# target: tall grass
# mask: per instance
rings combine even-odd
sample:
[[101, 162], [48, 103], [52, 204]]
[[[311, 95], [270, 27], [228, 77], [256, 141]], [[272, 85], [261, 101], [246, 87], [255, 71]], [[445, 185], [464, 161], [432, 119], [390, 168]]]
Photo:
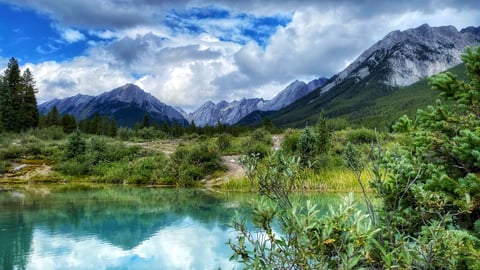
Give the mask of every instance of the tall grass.
[[[353, 172], [345, 168], [329, 168], [316, 172], [309, 170], [304, 170], [302, 178], [296, 186], [296, 191], [302, 191], [306, 190], [313, 191], [340, 192], [361, 192], [362, 190]], [[226, 190], [246, 192], [254, 191], [258, 191], [258, 182], [254, 181], [254, 182], [249, 181], [245, 176], [241, 178], [234, 178], [227, 181], [221, 185], [222, 189]], [[368, 170], [365, 170], [362, 174], [361, 180], [364, 186], [368, 186], [369, 176]]]

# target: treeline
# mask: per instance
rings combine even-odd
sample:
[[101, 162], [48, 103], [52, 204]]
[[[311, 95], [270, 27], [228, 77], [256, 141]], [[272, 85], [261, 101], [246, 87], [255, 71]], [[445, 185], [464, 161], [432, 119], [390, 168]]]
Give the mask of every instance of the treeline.
[[22, 73], [19, 67], [18, 62], [15, 58], [11, 58], [5, 71], [3, 76], [0, 76], [0, 131], [6, 131], [17, 132], [37, 127], [39, 123], [39, 114], [35, 95], [37, 91], [32, 73], [28, 68]]

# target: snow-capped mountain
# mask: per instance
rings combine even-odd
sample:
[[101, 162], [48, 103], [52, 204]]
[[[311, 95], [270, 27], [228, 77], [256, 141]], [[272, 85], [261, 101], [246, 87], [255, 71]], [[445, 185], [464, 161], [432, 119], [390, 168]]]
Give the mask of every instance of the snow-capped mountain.
[[416, 28], [403, 31], [396, 30], [390, 33], [372, 46], [363, 53], [351, 64], [344, 70], [339, 73], [327, 84], [320, 90], [324, 93], [346, 80], [351, 78], [357, 81], [361, 80], [371, 74], [373, 70], [383, 70], [384, 76], [383, 80], [387, 85], [394, 86], [406, 86], [411, 84], [424, 78], [448, 69], [461, 63], [460, 55], [463, 53], [466, 46], [474, 46], [480, 44], [480, 28], [470, 27], [459, 31], [453, 26], [430, 27], [427, 23]]
[[174, 108], [163, 103], [149, 93], [147, 93], [134, 84], [128, 84], [101, 94], [97, 96], [92, 96], [78, 95], [60, 100], [56, 99], [39, 105], [39, 112], [46, 113], [56, 106], [60, 114], [69, 114], [73, 115], [78, 119], [83, 119], [91, 117], [95, 114], [104, 115], [115, 118], [119, 125], [133, 126], [134, 124], [143, 120], [144, 115], [148, 115], [151, 123], [161, 123], [165, 122], [186, 125], [188, 121]]
[[297, 80], [291, 83], [271, 100], [264, 100], [259, 98], [247, 99], [243, 99], [239, 101], [228, 102], [222, 101], [216, 104], [211, 101], [208, 101], [195, 111], [189, 114], [183, 114], [188, 121], [193, 121], [198, 126], [205, 126], [207, 125], [214, 126], [219, 123], [232, 125], [236, 123], [244, 117], [256, 110], [265, 111], [271, 111], [278, 110], [285, 107], [314, 90], [323, 85], [328, 80], [325, 78], [320, 78], [307, 83]]

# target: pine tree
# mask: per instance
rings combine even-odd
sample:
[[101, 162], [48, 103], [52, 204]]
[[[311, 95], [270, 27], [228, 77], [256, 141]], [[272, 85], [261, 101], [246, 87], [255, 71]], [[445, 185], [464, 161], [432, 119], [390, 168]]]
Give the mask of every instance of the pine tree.
[[32, 74], [28, 68], [24, 72], [22, 77], [23, 91], [23, 104], [21, 114], [22, 118], [22, 128], [24, 129], [28, 128], [37, 127], [39, 123], [39, 114], [35, 95], [37, 91], [35, 87], [35, 82]]
[[115, 119], [112, 118], [109, 125], [108, 134], [111, 137], [116, 137], [117, 133], [117, 127]]
[[62, 121], [61, 119], [63, 131], [66, 133], [70, 133], [74, 132], [77, 128], [77, 124], [76, 120], [74, 116], [69, 114], [66, 114], [62, 116]]
[[23, 101], [22, 92], [22, 79], [20, 75], [20, 71], [17, 60], [15, 58], [11, 58], [5, 71], [3, 79], [3, 83], [1, 99], [2, 105], [1, 103], [2, 111], [1, 116], [4, 130], [9, 131], [20, 131], [22, 128], [20, 120], [21, 119], [22, 99]]
[[46, 118], [46, 125], [47, 127], [61, 125], [61, 119], [56, 106], [54, 106], [47, 115]]
[[2, 132], [4, 128], [3, 125], [3, 112], [5, 108], [5, 104], [4, 103], [6, 91], [4, 85], [4, 77], [0, 75], [0, 132]]
[[150, 126], [150, 120], [148, 115], [146, 113], [143, 118], [143, 122], [142, 127], [145, 128], [149, 128]]

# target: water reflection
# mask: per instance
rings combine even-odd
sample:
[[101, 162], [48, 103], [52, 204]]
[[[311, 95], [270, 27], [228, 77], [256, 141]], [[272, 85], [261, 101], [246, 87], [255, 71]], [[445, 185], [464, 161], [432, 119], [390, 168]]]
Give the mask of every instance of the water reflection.
[[47, 194], [4, 192], [0, 194], [0, 256], [2, 269], [214, 269], [218, 267], [231, 270], [235, 265], [228, 260], [231, 252], [226, 244], [229, 238], [229, 229], [226, 225], [231, 219], [235, 210], [243, 211], [247, 199], [238, 196], [234, 201], [224, 195], [198, 190], [123, 188], [110, 188], [101, 190], [79, 191], [69, 191]]
[[47, 194], [32, 192], [0, 192], [0, 257], [2, 269], [218, 269], [232, 269], [236, 265], [228, 260], [232, 253], [226, 242], [233, 234], [227, 225], [237, 210], [243, 215], [250, 213], [248, 202], [256, 195], [248, 194], [222, 194], [200, 190], [174, 189], [119, 188], [109, 188], [93, 190], [71, 190]]
[[165, 227], [161, 229], [149, 238], [141, 242], [136, 246], [130, 249], [125, 249], [92, 236], [83, 238], [74, 238], [64, 234], [57, 234], [53, 235], [49, 232], [39, 229], [34, 231], [32, 250], [27, 267], [29, 269], [53, 269], [57, 268], [80, 269], [215, 269], [219, 266], [223, 269], [232, 269], [236, 265], [228, 260], [231, 252], [225, 248], [225, 244], [228, 240], [228, 232], [218, 227], [210, 228], [196, 222], [189, 218], [185, 218], [177, 224]]

